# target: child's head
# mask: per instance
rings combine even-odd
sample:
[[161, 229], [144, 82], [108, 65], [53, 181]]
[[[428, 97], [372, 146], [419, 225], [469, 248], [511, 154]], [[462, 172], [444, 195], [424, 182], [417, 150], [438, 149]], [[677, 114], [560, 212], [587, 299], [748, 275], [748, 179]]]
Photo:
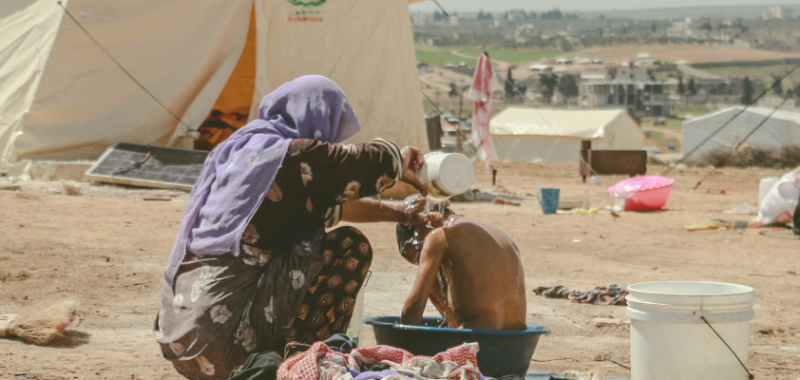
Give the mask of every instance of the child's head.
[[[419, 260], [419, 256], [426, 236], [434, 229], [443, 226], [442, 222], [430, 222], [412, 226], [397, 223], [396, 231], [398, 246], [401, 255], [408, 261], [414, 264], [418, 264]], [[401, 207], [414, 207], [420, 203], [424, 204], [424, 213], [441, 213], [443, 218], [447, 217], [454, 214], [449, 207], [449, 201], [440, 201], [436, 202], [428, 200], [418, 195], [408, 196], [401, 205]]]

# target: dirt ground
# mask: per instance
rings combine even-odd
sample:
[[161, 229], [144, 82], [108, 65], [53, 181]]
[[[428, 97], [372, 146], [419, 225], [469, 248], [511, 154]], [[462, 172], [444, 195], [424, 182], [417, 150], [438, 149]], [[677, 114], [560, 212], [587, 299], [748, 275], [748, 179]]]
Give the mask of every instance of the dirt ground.
[[761, 61], [800, 57], [798, 53], [791, 53], [753, 49], [730, 46], [713, 46], [673, 44], [669, 45], [653, 45], [637, 46], [633, 45], [608, 47], [590, 48], [575, 52], [575, 55], [583, 57], [598, 57], [604, 59], [607, 63], [619, 60], [626, 60], [633, 61], [638, 53], [649, 53], [651, 57], [661, 60], [667, 63], [677, 60], [685, 60], [690, 64], [714, 62]]
[[[752, 320], [749, 364], [757, 379], [797, 379], [800, 372], [800, 275], [800, 254], [797, 241], [745, 234], [725, 230], [688, 232], [682, 226], [719, 218], [744, 219], [751, 217], [723, 212], [742, 203], [756, 204], [759, 178], [779, 172], [750, 169], [717, 171], [696, 193], [689, 190], [708, 171], [688, 168], [671, 174], [677, 180], [667, 212], [627, 213], [614, 220], [607, 211], [596, 215], [542, 215], [532, 196], [540, 187], [559, 187], [563, 198], [587, 200], [597, 209], [613, 203], [604, 189], [622, 177], [605, 177], [602, 186], [581, 183], [574, 165], [524, 165], [498, 164], [498, 187], [492, 189], [490, 172], [479, 168], [476, 186], [482, 190], [507, 191], [522, 199], [522, 207], [498, 206], [487, 204], [453, 204], [455, 210], [469, 217], [492, 223], [507, 231], [522, 251], [528, 289], [543, 285], [563, 285], [573, 290], [659, 280], [703, 280], [745, 284], [755, 287], [756, 317]], [[0, 312], [29, 312], [37, 306], [59, 298], [80, 300], [82, 321], [64, 336], [44, 348], [13, 339], [0, 339], [0, 378], [25, 378], [14, 373], [34, 371], [28, 378], [51, 379], [181, 379], [161, 357], [151, 332], [162, 282], [163, 271], [180, 219], [186, 193], [156, 192], [174, 196], [171, 202], [145, 201], [141, 198], [156, 191], [115, 189], [85, 185], [82, 196], [59, 195], [60, 183], [20, 182], [21, 191], [0, 191]], [[541, 339], [531, 366], [543, 371], [596, 370], [611, 375], [631, 376], [629, 371], [607, 360], [629, 365], [630, 355], [628, 327], [594, 327], [593, 317], [610, 317], [627, 320], [624, 307], [577, 304], [538, 297], [528, 290], [528, 321], [549, 327], [553, 332]], [[414, 279], [415, 267], [398, 258], [392, 223], [358, 226], [371, 238], [375, 251], [372, 277], [366, 289], [365, 317], [398, 314]], [[368, 327], [362, 339], [368, 346], [375, 343]], [[664, 167], [651, 167], [651, 173], [660, 173]], [[0, 178], [0, 188], [11, 185]]]

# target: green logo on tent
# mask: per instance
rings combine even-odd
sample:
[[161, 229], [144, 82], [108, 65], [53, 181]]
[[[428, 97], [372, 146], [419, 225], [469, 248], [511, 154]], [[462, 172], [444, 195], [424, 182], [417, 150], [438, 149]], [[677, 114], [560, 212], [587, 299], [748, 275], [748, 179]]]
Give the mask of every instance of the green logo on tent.
[[297, 6], [319, 6], [325, 3], [326, 0], [309, 1], [297, 0], [286, 0], [291, 4]]

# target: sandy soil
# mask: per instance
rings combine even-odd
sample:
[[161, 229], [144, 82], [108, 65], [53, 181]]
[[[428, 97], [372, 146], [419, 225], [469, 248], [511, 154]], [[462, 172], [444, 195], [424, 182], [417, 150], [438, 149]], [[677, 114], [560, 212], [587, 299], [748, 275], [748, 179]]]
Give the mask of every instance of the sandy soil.
[[[723, 212], [741, 203], [756, 203], [759, 176], [776, 175], [775, 171], [727, 170], [710, 178], [696, 193], [688, 191], [705, 172], [688, 168], [672, 175], [677, 181], [667, 212], [627, 214], [616, 220], [608, 214], [542, 216], [531, 195], [540, 187], [561, 187], [562, 197], [591, 201], [594, 208], [612, 204], [604, 188], [621, 178], [605, 177], [603, 186], [582, 184], [573, 165], [534, 166], [499, 164], [498, 188], [490, 187], [490, 173], [479, 169], [477, 186], [485, 190], [506, 190], [523, 199], [521, 208], [486, 204], [454, 204], [455, 210], [470, 217], [493, 223], [507, 231], [521, 249], [528, 289], [541, 285], [564, 285], [572, 289], [587, 289], [596, 286], [658, 280], [700, 280], [734, 282], [756, 287], [756, 317], [751, 326], [750, 365], [757, 379], [796, 379], [800, 369], [800, 280], [800, 260], [796, 241], [722, 231], [686, 232], [682, 226], [718, 218], [748, 218]], [[163, 269], [179, 223], [186, 194], [177, 192], [170, 202], [144, 201], [147, 190], [122, 190], [84, 185], [84, 194], [76, 197], [53, 193], [61, 184], [24, 182], [21, 191], [0, 191], [0, 312], [27, 312], [53, 299], [74, 299], [81, 302], [82, 323], [46, 348], [11, 339], [0, 339], [0, 378], [15, 378], [16, 372], [39, 371], [29, 377], [43, 379], [181, 379], [160, 356], [150, 331], [157, 308]], [[629, 372], [605, 359], [629, 365], [630, 356], [628, 327], [594, 327], [592, 318], [611, 317], [626, 320], [624, 307], [586, 305], [542, 298], [528, 292], [528, 321], [548, 326], [553, 332], [542, 338], [534, 356], [533, 366], [542, 370], [596, 370], [629, 377]], [[393, 224], [360, 225], [373, 243], [375, 255], [372, 277], [366, 289], [365, 316], [397, 315], [414, 278], [415, 268], [397, 257]], [[368, 327], [363, 337], [365, 344], [375, 344]], [[652, 167], [652, 174], [664, 168]], [[0, 188], [10, 184], [0, 180]]]

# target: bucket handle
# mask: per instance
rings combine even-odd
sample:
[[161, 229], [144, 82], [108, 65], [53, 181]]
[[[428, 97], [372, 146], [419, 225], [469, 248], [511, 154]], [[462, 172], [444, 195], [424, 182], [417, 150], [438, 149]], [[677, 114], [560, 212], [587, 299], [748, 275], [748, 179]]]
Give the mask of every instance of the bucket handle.
[[752, 374], [743, 363], [739, 357], [713, 327], [706, 319], [705, 316], [701, 316], [700, 318], [704, 321], [715, 334], [725, 345], [736, 358], [737, 360], [743, 368], [747, 373], [748, 375], [748, 379], [752, 380], [755, 378]]

